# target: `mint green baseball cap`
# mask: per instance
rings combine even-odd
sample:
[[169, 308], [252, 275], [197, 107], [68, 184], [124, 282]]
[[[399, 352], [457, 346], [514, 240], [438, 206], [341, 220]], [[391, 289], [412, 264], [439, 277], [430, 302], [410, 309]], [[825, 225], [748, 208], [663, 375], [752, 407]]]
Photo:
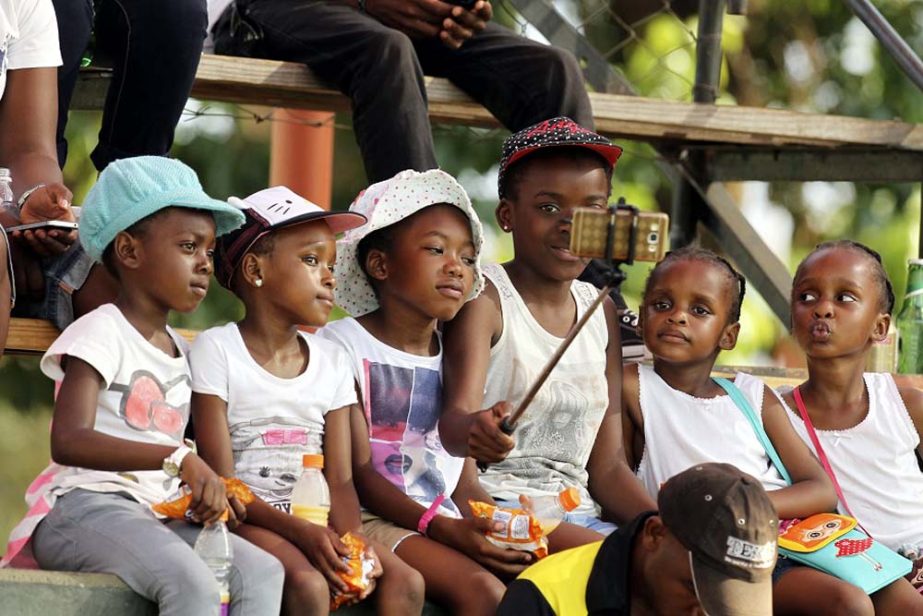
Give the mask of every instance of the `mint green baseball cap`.
[[213, 215], [216, 225], [216, 235], [220, 236], [241, 226], [245, 219], [242, 211], [226, 202], [211, 198], [204, 191], [195, 172], [188, 166], [178, 160], [157, 156], [141, 156], [114, 161], [106, 167], [84, 201], [79, 222], [80, 241], [87, 254], [97, 262], [101, 262], [103, 253], [119, 232], [123, 231], [142, 219], [167, 207], [180, 207], [205, 211]]

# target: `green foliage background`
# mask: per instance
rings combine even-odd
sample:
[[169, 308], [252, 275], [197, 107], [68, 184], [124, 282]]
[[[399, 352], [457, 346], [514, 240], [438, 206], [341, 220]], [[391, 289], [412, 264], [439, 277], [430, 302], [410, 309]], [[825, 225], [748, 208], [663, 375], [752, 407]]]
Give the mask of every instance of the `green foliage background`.
[[[923, 96], [878, 45], [862, 37], [863, 30], [841, 0], [750, 0], [748, 17], [726, 16], [723, 41], [725, 56], [719, 103], [782, 108], [874, 118], [923, 122]], [[806, 187], [799, 183], [774, 183], [768, 187], [769, 199], [789, 211], [795, 225], [788, 262], [791, 269], [818, 241], [849, 236], [881, 251], [896, 289], [903, 289], [907, 258], [917, 254], [921, 196], [920, 185], [839, 185], [828, 187], [842, 197], [819, 205], [806, 198]], [[23, 513], [23, 489], [47, 461], [52, 384], [39, 373], [37, 358], [4, 358], [0, 366], [0, 542]], [[269, 123], [252, 121], [237, 107], [217, 103], [208, 105], [209, 115], [182, 120], [173, 154], [197, 170], [207, 191], [216, 196], [245, 195], [267, 186]], [[638, 29], [639, 42], [624, 47], [610, 59], [644, 95], [689, 101], [694, 72], [695, 2], [675, 2], [678, 18], [664, 12]], [[491, 185], [504, 132], [435, 126], [438, 160], [469, 189], [484, 223], [492, 226], [494, 202]], [[654, 151], [644, 143], [620, 142], [626, 149], [615, 174], [613, 193], [646, 210], [669, 205], [670, 185], [653, 164]], [[728, 363], [766, 361], [786, 331], [757, 296], [745, 302], [739, 348], [719, 360]], [[72, 113], [68, 134], [72, 151], [64, 174], [79, 203], [97, 177], [88, 157], [97, 140], [98, 113]], [[337, 117], [334, 199], [335, 208], [345, 208], [366, 182], [347, 114]], [[585, 32], [598, 49], [613, 49], [622, 37], [609, 10], [599, 11], [605, 1], [561, 2], [587, 22]], [[923, 51], [923, 0], [881, 0], [875, 3], [919, 54]], [[240, 305], [216, 284], [197, 313], [175, 317], [176, 325], [202, 328], [240, 317]], [[649, 266], [633, 265], [623, 291], [636, 303]], [[608, 8], [621, 14], [656, 9], [660, 3], [653, 0], [620, 0]], [[494, 260], [510, 257], [510, 242], [493, 228]], [[851, 58], [858, 42], [871, 56], [871, 65], [858, 72]], [[497, 10], [497, 19], [515, 25], [508, 12]]]

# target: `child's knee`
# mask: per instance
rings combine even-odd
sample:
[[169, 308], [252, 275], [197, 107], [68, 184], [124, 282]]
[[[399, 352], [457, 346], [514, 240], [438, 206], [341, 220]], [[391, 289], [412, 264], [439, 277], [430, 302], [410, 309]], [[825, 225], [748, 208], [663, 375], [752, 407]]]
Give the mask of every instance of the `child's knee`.
[[330, 589], [324, 576], [320, 572], [310, 569], [301, 569], [294, 571], [288, 571], [285, 576], [285, 581], [283, 605], [285, 613], [314, 614], [324, 614], [328, 612], [330, 599]]
[[872, 616], [875, 612], [872, 600], [863, 590], [849, 583], [843, 582], [831, 588], [824, 600], [827, 605], [826, 613], [839, 616]]
[[157, 601], [161, 611], [170, 612], [170, 606], [181, 606], [186, 613], [194, 613], [207, 614], [216, 613], [221, 599], [221, 593], [219, 585], [212, 571], [200, 559], [197, 558], [175, 568], [173, 576], [161, 576], [158, 580], [158, 587], [153, 598]]
[[422, 610], [425, 594], [425, 583], [422, 575], [416, 570], [408, 566], [399, 567], [391, 566], [384, 572], [376, 592], [379, 596], [379, 601], [384, 601], [386, 605], [396, 606], [401, 604], [405, 608], [399, 611], [409, 614], [418, 613]]
[[505, 586], [498, 578], [486, 571], [482, 571], [470, 577], [459, 589], [462, 596], [458, 603], [459, 613], [476, 614], [493, 614], [496, 610], [505, 591]]
[[231, 594], [260, 610], [274, 610], [280, 605], [285, 577], [285, 572], [282, 564], [276, 557], [252, 545], [234, 545], [235, 553], [233, 570], [230, 580], [230, 588]]

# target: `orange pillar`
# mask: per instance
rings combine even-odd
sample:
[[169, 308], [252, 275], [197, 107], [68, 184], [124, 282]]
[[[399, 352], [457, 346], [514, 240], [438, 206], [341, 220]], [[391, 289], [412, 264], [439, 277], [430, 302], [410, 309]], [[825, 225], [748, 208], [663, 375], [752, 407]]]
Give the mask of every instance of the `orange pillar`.
[[279, 108], [274, 111], [271, 132], [270, 186], [284, 185], [325, 209], [330, 209], [332, 197], [334, 138], [334, 114], [330, 112], [311, 111]]

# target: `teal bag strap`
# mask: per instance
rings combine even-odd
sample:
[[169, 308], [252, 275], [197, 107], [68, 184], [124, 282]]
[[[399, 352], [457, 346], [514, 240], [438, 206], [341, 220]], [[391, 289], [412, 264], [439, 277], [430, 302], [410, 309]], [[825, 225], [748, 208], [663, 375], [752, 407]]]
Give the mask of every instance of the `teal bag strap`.
[[792, 481], [788, 472], [766, 432], [760, 420], [749, 402], [737, 386], [730, 380], [719, 377], [713, 377], [714, 381], [723, 389], [748, 420], [757, 437], [771, 461], [787, 484], [791, 485]]

